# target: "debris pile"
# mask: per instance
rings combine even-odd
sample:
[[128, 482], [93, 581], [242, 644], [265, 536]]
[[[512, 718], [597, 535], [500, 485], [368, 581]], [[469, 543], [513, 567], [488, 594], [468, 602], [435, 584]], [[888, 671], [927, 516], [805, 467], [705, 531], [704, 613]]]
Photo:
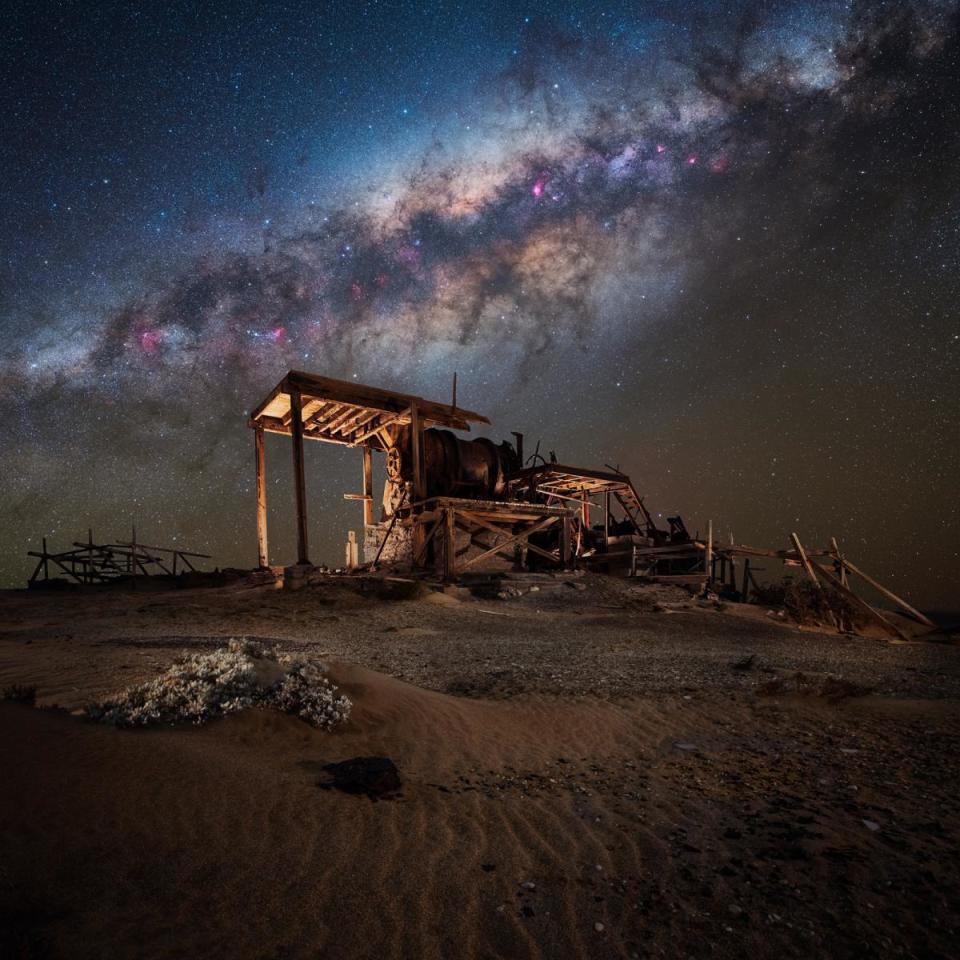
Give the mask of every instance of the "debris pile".
[[352, 705], [325, 676], [322, 664], [281, 655], [255, 641], [233, 639], [226, 647], [207, 654], [193, 654], [179, 660], [161, 676], [127, 690], [116, 697], [87, 707], [85, 711], [89, 718], [122, 727], [189, 722], [196, 724], [255, 706], [268, 707], [298, 716], [315, 726], [328, 729], [348, 718]]

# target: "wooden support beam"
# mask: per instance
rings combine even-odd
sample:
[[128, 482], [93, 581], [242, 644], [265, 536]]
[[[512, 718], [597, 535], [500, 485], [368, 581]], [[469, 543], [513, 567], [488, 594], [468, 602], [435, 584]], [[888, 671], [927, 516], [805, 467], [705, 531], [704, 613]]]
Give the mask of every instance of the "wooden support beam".
[[363, 517], [365, 525], [370, 525], [374, 523], [373, 492], [373, 451], [368, 447], [363, 447], [362, 452], [363, 461], [362, 465], [363, 483], [362, 490], [365, 498], [363, 502]]
[[561, 522], [560, 545], [561, 563], [564, 569], [572, 569], [573, 565], [573, 551], [572, 520], [569, 515], [563, 515]]
[[898, 627], [884, 617], [874, 608], [861, 598], [830, 571], [818, 564], [812, 564], [816, 571], [831, 585], [850, 600], [853, 604], [887, 632], [901, 640], [908, 641], [909, 639]]
[[451, 581], [456, 575], [456, 510], [452, 507], [448, 507], [443, 514], [444, 529], [442, 542], [443, 546], [443, 578]]
[[[443, 523], [443, 518], [441, 515], [431, 523], [430, 530], [421, 538], [422, 542], [419, 548], [419, 552], [414, 556], [414, 566], [418, 567], [423, 565], [426, 559], [427, 547], [438, 531]], [[423, 527], [424, 523], [420, 523], [419, 526]]]
[[822, 587], [814, 571], [812, 564], [800, 542], [796, 532], [791, 533], [791, 541], [808, 577], [816, 589], [820, 590]]
[[290, 390], [291, 409], [292, 413], [291, 422], [292, 448], [297, 521], [298, 564], [309, 565], [309, 561], [304, 457], [302, 407], [302, 398], [299, 390], [294, 387]]
[[423, 456], [423, 426], [418, 406], [415, 404], [410, 407], [410, 427], [411, 458], [413, 474], [413, 494], [415, 502], [422, 502], [426, 497], [426, 481]]
[[931, 627], [936, 627], [935, 623], [918, 610], [865, 573], [847, 559], [842, 559], [841, 562], [845, 568], [858, 576], [884, 596], [900, 607], [904, 611], [922, 623]]
[[406, 410], [381, 418], [374, 426], [351, 438], [351, 443], [360, 443], [379, 433], [384, 428], [408, 417], [410, 412]]
[[[256, 517], [258, 552], [258, 568], [265, 569], [268, 565], [267, 506], [264, 431], [259, 425], [254, 431], [255, 441], [256, 497]], [[173, 562], [176, 569], [176, 554]]]
[[[552, 524], [556, 518], [549, 517], [534, 524], [521, 532], [510, 535], [506, 540], [467, 560], [461, 567], [461, 571], [497, 553], [505, 552], [519, 542], [526, 541], [529, 536]], [[500, 535], [506, 531], [499, 530]]]
[[[413, 476], [413, 501], [417, 504], [422, 503], [426, 496], [426, 483], [424, 473], [422, 424], [417, 403], [410, 406], [410, 453]], [[415, 567], [417, 563], [417, 558], [421, 556], [423, 545], [424, 532], [422, 524], [414, 522], [412, 533], [412, 544]]]
[[704, 568], [708, 582], [713, 579], [713, 534], [712, 519], [708, 521], [708, 533], [707, 544], [704, 559]]

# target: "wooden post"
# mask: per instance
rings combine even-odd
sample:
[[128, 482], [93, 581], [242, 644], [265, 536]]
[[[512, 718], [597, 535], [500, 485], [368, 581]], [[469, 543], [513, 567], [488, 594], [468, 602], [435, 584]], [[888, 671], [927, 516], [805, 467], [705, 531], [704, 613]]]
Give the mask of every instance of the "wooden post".
[[708, 527], [707, 544], [704, 556], [704, 568], [708, 584], [713, 578], [713, 567], [714, 563], [713, 548], [713, 533], [712, 520], [708, 520]]
[[373, 524], [374, 511], [373, 504], [373, 453], [371, 448], [365, 446], [362, 451], [363, 453], [363, 482], [362, 491], [365, 498], [363, 502], [363, 517], [365, 526]]
[[86, 574], [87, 583], [93, 583], [93, 578], [92, 568], [93, 562], [93, 548], [92, 529], [88, 527], [88, 560]]
[[590, 504], [588, 495], [586, 491], [583, 491], [581, 495], [581, 522], [584, 530], [589, 530], [590, 526]]
[[298, 564], [305, 565], [309, 564], [304, 461], [304, 448], [301, 393], [298, 388], [292, 387], [290, 391], [291, 415], [291, 429], [293, 452], [293, 463], [297, 519]]
[[744, 561], [741, 595], [742, 597], [742, 602], [747, 602], [749, 594], [750, 568], [750, 559], [748, 556]]
[[426, 479], [424, 475], [423, 448], [423, 435], [422, 422], [417, 405], [412, 403], [410, 410], [411, 442], [411, 456], [413, 476], [413, 497], [415, 502], [420, 502], [426, 499]]
[[418, 512], [423, 509], [420, 505], [426, 497], [426, 485], [424, 473], [422, 423], [417, 404], [411, 404], [410, 411], [410, 453], [412, 465], [413, 481], [413, 507], [411, 511], [412, 533], [412, 546], [415, 565], [419, 565], [417, 559], [423, 551], [424, 539], [424, 531], [423, 526], [419, 521]]
[[604, 545], [605, 551], [609, 552], [609, 532], [610, 510], [610, 494], [609, 490], [604, 493]]
[[844, 586], [848, 586], [846, 567], [839, 549], [838, 543], [835, 537], [830, 537], [830, 546], [831, 552], [834, 558], [834, 564], [838, 576]]
[[443, 536], [443, 575], [445, 580], [454, 580], [456, 575], [456, 526], [455, 511], [452, 507], [448, 507], [445, 512]]
[[821, 590], [822, 586], [818, 580], [810, 561], [805, 552], [796, 533], [791, 533], [791, 539], [800, 560], [810, 580], [817, 590]]
[[256, 500], [256, 516], [258, 551], [258, 565], [260, 569], [265, 569], [268, 565], [267, 496], [266, 490], [264, 428], [259, 424], [255, 429]]
[[562, 565], [566, 569], [572, 569], [572, 521], [569, 515], [565, 514], [562, 519], [561, 528], [560, 549]]

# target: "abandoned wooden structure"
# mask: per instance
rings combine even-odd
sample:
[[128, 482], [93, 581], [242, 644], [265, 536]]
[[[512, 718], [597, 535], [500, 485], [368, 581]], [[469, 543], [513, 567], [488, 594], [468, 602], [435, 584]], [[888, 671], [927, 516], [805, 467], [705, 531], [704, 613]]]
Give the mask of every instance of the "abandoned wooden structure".
[[[451, 404], [292, 370], [251, 413], [248, 422], [255, 436], [256, 510], [259, 566], [269, 566], [264, 435], [273, 432], [291, 437], [295, 497], [298, 567], [310, 566], [308, 512], [304, 467], [304, 441], [309, 440], [361, 449], [361, 492], [343, 495], [362, 504], [364, 565], [418, 570], [448, 580], [490, 564], [557, 567], [586, 566], [603, 571], [722, 592], [730, 598], [745, 600], [760, 588], [750, 563], [761, 557], [800, 567], [818, 590], [822, 582], [843, 596], [890, 636], [904, 637], [899, 627], [852, 591], [848, 579], [856, 575], [909, 617], [931, 627], [929, 619], [842, 557], [835, 540], [825, 549], [805, 550], [795, 533], [789, 549], [775, 550], [715, 542], [711, 523], [704, 539], [689, 534], [680, 516], [667, 517], [665, 527], [659, 527], [629, 477], [618, 469], [597, 470], [551, 462], [523, 462], [523, 434], [513, 433], [514, 443], [457, 437], [453, 432], [490, 423], [485, 416], [456, 405], [456, 380]], [[373, 455], [385, 456], [386, 480], [378, 508], [373, 487]], [[359, 544], [352, 531], [345, 547], [349, 567], [358, 562]]]
[[153, 575], [176, 576], [183, 573], [196, 571], [195, 560], [210, 559], [209, 555], [177, 548], [151, 546], [138, 543], [134, 527], [131, 540], [108, 543], [94, 542], [92, 530], [88, 530], [87, 542], [75, 541], [69, 549], [62, 551], [48, 551], [47, 538], [42, 538], [42, 551], [28, 551], [28, 555], [38, 560], [28, 582], [28, 586], [37, 586], [57, 580], [82, 584], [105, 583], [128, 578]]
[[[344, 495], [363, 504], [363, 557], [366, 565], [405, 565], [450, 579], [493, 561], [518, 564], [570, 566], [575, 560], [606, 549], [623, 533], [641, 536], [645, 544], [656, 527], [626, 475], [551, 464], [523, 468], [522, 434], [514, 434], [514, 443], [458, 438], [452, 431], [469, 431], [473, 425], [490, 423], [484, 415], [460, 407], [420, 397], [292, 370], [251, 413], [248, 423], [255, 435], [258, 559], [261, 568], [269, 565], [264, 434], [277, 433], [291, 437], [295, 497], [298, 565], [310, 565], [308, 514], [303, 452], [306, 439], [358, 448], [362, 451], [361, 492]], [[379, 510], [373, 493], [373, 454], [384, 454], [387, 477]], [[592, 511], [601, 510], [602, 523], [591, 527]], [[623, 516], [614, 519], [612, 505], [617, 504]], [[622, 563], [628, 565], [628, 552], [624, 549]]]

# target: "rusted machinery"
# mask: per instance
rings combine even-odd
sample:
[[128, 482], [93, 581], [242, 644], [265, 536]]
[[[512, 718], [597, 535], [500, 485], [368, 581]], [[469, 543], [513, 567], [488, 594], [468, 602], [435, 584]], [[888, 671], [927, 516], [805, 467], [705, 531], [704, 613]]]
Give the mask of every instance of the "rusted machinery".
[[[453, 496], [489, 500], [503, 499], [507, 492], [507, 478], [521, 468], [517, 452], [511, 444], [505, 441], [498, 445], [485, 438], [469, 440], [459, 438], [450, 430], [431, 428], [423, 431], [423, 452], [427, 496]], [[412, 446], [409, 425], [396, 429], [393, 445], [386, 451], [386, 470], [389, 481], [394, 484], [412, 483], [414, 478], [414, 465], [411, 453]]]

